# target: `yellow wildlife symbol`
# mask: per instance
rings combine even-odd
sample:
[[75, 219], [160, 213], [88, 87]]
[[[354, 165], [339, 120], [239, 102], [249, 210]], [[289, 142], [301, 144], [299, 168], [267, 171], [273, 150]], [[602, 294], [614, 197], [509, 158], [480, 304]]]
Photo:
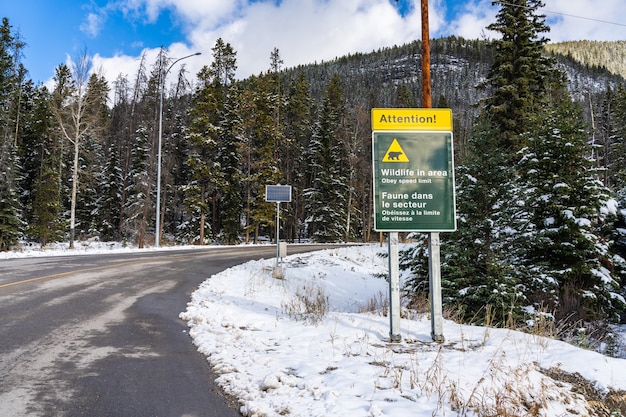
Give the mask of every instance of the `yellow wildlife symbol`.
[[383, 156], [382, 162], [410, 162], [407, 156], [396, 138], [394, 138], [391, 144], [387, 150], [384, 157]]

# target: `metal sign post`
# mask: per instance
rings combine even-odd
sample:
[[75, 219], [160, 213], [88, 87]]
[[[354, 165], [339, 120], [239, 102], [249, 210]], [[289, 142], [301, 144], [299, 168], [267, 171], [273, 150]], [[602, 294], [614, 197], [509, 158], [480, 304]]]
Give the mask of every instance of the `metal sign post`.
[[400, 294], [399, 271], [399, 265], [398, 232], [390, 232], [388, 237], [389, 263], [389, 306], [390, 328], [390, 342], [401, 342], [400, 325], [401, 318], [400, 311]]
[[292, 187], [288, 185], [266, 185], [266, 192], [265, 201], [270, 202], [276, 202], [276, 260], [274, 272], [274, 276], [281, 279], [283, 276], [282, 272], [279, 266], [279, 261], [281, 252], [280, 249], [280, 202], [291, 202]]
[[441, 284], [440, 251], [439, 232], [431, 232], [429, 235], [429, 288], [431, 312], [431, 337], [435, 342], [442, 343], [446, 340], [443, 335], [442, 291]]
[[280, 240], [279, 236], [280, 232], [280, 202], [277, 202], [276, 205], [276, 259], [275, 266], [277, 269], [279, 265], [280, 251]]

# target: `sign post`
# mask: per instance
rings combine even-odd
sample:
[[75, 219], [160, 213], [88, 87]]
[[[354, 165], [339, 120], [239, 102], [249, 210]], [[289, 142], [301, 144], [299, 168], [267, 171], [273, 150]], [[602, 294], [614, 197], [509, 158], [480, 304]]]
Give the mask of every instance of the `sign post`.
[[266, 185], [266, 192], [265, 201], [270, 202], [276, 202], [276, 261], [273, 275], [278, 278], [282, 278], [283, 276], [279, 266], [279, 260], [281, 256], [280, 243], [280, 202], [291, 202], [292, 187], [288, 185]]
[[456, 221], [452, 126], [452, 114], [450, 109], [372, 109], [372, 156], [374, 195], [374, 230], [389, 232], [390, 303], [391, 341], [399, 341], [399, 310], [398, 253], [397, 247], [398, 233], [403, 231], [430, 232], [429, 247], [429, 260], [431, 315], [433, 325], [432, 336], [435, 341], [443, 341], [441, 326], [441, 283], [439, 259], [439, 232], [456, 231]]

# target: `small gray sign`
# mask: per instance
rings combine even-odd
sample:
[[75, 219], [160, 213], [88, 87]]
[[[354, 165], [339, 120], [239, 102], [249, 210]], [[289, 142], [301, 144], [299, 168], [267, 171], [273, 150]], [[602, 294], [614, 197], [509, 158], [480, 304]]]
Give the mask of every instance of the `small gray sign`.
[[265, 201], [270, 202], [291, 202], [291, 197], [292, 187], [289, 185], [266, 185], [266, 192]]

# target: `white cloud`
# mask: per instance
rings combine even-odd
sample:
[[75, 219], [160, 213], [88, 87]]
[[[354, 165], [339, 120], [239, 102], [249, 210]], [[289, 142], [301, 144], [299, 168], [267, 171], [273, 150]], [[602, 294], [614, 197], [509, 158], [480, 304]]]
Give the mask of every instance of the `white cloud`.
[[[109, 81], [113, 81], [120, 75], [127, 77], [132, 82], [136, 77], [140, 62], [141, 57], [137, 57], [125, 55], [118, 55], [111, 57], [103, 57], [97, 53], [92, 60], [93, 67], [96, 72], [102, 71], [103, 73]], [[155, 62], [158, 50], [146, 50], [148, 62]]]
[[[545, 35], [553, 42], [588, 39], [593, 40], [621, 40], [626, 39], [626, 25], [620, 18], [624, 5], [622, 0], [603, 0], [601, 4], [592, 0], [552, 0], [544, 2], [545, 6], [539, 11], [546, 16], [546, 22], [552, 29]], [[458, 14], [454, 21], [449, 24], [448, 34], [453, 34], [469, 38], [479, 38], [494, 36], [484, 29], [489, 24], [494, 22], [499, 8], [491, 5], [491, 1], [472, 0], [466, 3]]]
[[548, 23], [551, 27], [548, 37], [554, 42], [569, 40], [626, 40], [626, 23], [623, 18], [624, 0], [603, 0], [599, 2], [588, 0], [550, 0], [543, 9]]
[[230, 19], [237, 15], [238, 11], [246, 7], [248, 0], [124, 0], [121, 8], [129, 14], [145, 13], [148, 21], [155, 22], [162, 9], [173, 9], [181, 18], [181, 20], [191, 26], [200, 28], [209, 29]]
[[329, 60], [349, 53], [366, 52], [382, 47], [405, 43], [419, 38], [421, 34], [419, 7], [414, 9], [413, 13], [402, 19], [394, 5], [388, 0], [283, 0], [278, 6], [272, 1], [258, 2], [246, 5], [230, 20], [208, 31], [203, 24], [190, 33], [190, 42], [209, 52], [216, 39], [220, 37], [231, 44], [237, 53], [239, 68], [238, 75], [243, 77], [266, 70], [269, 66], [269, 56], [274, 47], [278, 48], [287, 67], [302, 64]]
[[445, 35], [452, 34], [469, 39], [486, 38], [490, 38], [494, 36], [485, 27], [494, 22], [498, 9], [491, 5], [491, 1], [472, 1], [465, 4], [462, 9], [458, 12], [454, 21], [452, 21], [446, 29]]
[[103, 25], [104, 20], [106, 20], [106, 17], [100, 14], [92, 13], [88, 13], [86, 20], [80, 26], [80, 30], [84, 33], [91, 37], [95, 37], [99, 34], [101, 29]]
[[162, 9], [171, 5], [169, 1], [153, 0], [124, 0], [120, 2], [109, 3], [107, 7], [115, 8], [121, 10], [128, 19], [135, 19], [139, 18], [148, 22], [155, 22]]

